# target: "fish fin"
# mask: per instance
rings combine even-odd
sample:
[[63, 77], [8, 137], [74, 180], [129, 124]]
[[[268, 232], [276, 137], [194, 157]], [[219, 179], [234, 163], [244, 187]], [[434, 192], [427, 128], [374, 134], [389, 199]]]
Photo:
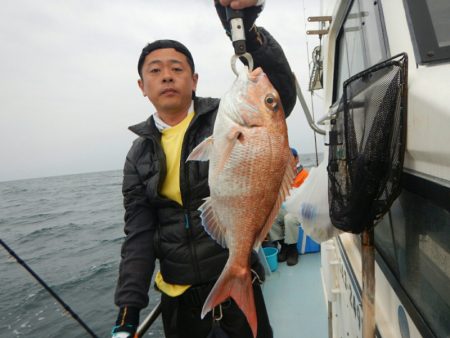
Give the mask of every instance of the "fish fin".
[[230, 157], [235, 145], [238, 140], [242, 143], [244, 142], [244, 137], [242, 131], [240, 127], [236, 125], [230, 130], [227, 136], [227, 142], [222, 154], [216, 167], [213, 178], [219, 174], [223, 169], [224, 168], [226, 163]]
[[293, 182], [295, 178], [295, 169], [296, 165], [294, 157], [290, 155], [281, 184], [277, 199], [274, 204], [273, 208], [269, 214], [263, 227], [260, 233], [256, 239], [254, 247], [256, 250], [259, 246], [264, 240], [267, 234], [272, 226], [273, 222], [278, 214], [282, 204], [289, 194]]
[[186, 161], [208, 161], [210, 157], [210, 153], [214, 142], [212, 135], [204, 140], [198, 145], [197, 145], [189, 155]]
[[203, 319], [207, 313], [226, 300], [230, 297], [233, 299], [244, 314], [255, 338], [257, 334], [257, 320], [254, 296], [251, 278], [251, 273], [249, 269], [233, 272], [228, 263], [223, 271], [207, 298], [202, 309], [201, 318]]
[[200, 217], [201, 217], [203, 227], [204, 225], [205, 230], [210, 236], [212, 238], [220, 245], [225, 248], [227, 247], [226, 240], [226, 227], [222, 225], [218, 219], [215, 213], [211, 203], [211, 198], [207, 197], [204, 203], [200, 206], [199, 210], [201, 213]]

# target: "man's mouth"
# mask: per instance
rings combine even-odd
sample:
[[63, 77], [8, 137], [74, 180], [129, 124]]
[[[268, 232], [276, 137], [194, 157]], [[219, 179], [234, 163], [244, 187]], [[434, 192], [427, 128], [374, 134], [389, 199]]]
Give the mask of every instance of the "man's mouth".
[[165, 89], [161, 91], [161, 95], [172, 95], [177, 94], [177, 91], [175, 89], [171, 88], [166, 88], [168, 89]]

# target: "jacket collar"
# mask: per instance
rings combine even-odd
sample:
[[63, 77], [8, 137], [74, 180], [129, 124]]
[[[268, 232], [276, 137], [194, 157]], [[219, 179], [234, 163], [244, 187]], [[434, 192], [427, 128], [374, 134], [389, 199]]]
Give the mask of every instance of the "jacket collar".
[[[196, 97], [194, 100], [194, 110], [196, 114], [196, 117], [206, 114], [211, 113], [216, 110], [219, 104], [220, 100], [215, 98], [200, 98]], [[147, 120], [127, 128], [139, 136], [146, 137], [151, 137], [155, 135], [159, 135], [159, 132], [155, 125], [154, 120], [152, 115]]]

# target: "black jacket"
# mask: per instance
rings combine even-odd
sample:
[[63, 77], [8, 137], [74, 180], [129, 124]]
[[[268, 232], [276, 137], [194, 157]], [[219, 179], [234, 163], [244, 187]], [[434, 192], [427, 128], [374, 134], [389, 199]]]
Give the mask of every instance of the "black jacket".
[[[125, 211], [125, 230], [126, 238], [122, 248], [118, 282], [116, 290], [115, 301], [117, 305], [142, 308], [148, 305], [148, 291], [155, 264], [155, 258], [159, 258], [161, 271], [164, 281], [175, 284], [203, 284], [218, 278], [228, 257], [228, 250], [223, 248], [210, 238], [201, 225], [198, 208], [209, 194], [208, 179], [208, 162], [192, 161], [186, 162], [186, 158], [195, 147], [212, 133], [219, 103], [219, 99], [207, 98], [194, 98], [195, 115], [188, 128], [183, 141], [180, 168], [180, 186], [183, 206], [160, 195], [160, 189], [166, 173], [165, 156], [160, 143], [161, 135], [155, 125], [153, 118], [129, 128], [140, 136], [134, 142], [127, 156], [124, 169], [123, 190]], [[281, 96], [284, 111], [288, 116], [295, 104], [295, 87], [292, 73], [281, 48], [268, 32], [260, 28], [264, 44], [252, 54], [255, 67], [262, 67]]]

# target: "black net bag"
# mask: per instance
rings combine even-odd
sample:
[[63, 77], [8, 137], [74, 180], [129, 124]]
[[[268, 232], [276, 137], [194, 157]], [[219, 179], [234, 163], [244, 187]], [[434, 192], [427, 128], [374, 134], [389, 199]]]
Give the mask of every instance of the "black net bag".
[[371, 229], [389, 209], [401, 190], [400, 178], [402, 174], [406, 137], [407, 79], [407, 54], [400, 54], [382, 63], [376, 65], [348, 79], [343, 85], [343, 96], [336, 108], [335, 118], [331, 122], [328, 169], [330, 217], [334, 226], [344, 231], [356, 233]]

